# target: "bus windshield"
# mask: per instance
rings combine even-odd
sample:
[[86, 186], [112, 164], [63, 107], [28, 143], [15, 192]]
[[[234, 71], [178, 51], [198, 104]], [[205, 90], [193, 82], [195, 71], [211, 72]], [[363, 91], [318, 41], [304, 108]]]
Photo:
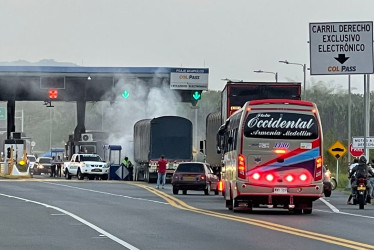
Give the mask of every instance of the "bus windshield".
[[244, 137], [257, 138], [282, 139], [318, 139], [318, 124], [314, 115], [310, 114], [291, 113], [285, 112], [265, 112], [253, 113], [251, 112], [248, 116], [245, 123], [244, 128]]

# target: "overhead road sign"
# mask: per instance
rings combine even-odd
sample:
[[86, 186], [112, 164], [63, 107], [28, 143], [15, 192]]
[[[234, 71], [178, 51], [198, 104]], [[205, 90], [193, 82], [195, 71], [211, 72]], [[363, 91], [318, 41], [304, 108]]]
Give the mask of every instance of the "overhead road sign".
[[340, 159], [347, 151], [347, 150], [344, 146], [340, 141], [336, 141], [329, 149], [330, 154], [334, 156], [336, 159]]
[[170, 79], [170, 89], [179, 90], [208, 90], [208, 81], [209, 71], [208, 69], [200, 68], [173, 68], [172, 70], [171, 68]]
[[[364, 148], [364, 137], [353, 137], [352, 140], [352, 146], [355, 148]], [[366, 137], [366, 148], [371, 149], [373, 149], [374, 147], [374, 137]]]
[[340, 22], [318, 23], [309, 23], [310, 63], [310, 71], [311, 75], [339, 75], [362, 74], [373, 74], [373, 21], [368, 21], [366, 22]]

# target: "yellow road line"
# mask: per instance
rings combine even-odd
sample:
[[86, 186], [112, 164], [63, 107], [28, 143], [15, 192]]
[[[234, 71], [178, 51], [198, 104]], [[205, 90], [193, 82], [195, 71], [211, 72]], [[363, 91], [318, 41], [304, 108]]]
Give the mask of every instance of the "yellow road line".
[[265, 221], [261, 220], [247, 218], [233, 215], [225, 214], [193, 207], [178, 199], [177, 198], [166, 193], [143, 184], [133, 183], [133, 185], [143, 188], [151, 192], [167, 201], [171, 205], [179, 209], [187, 210], [193, 212], [197, 213], [230, 220], [248, 224], [277, 231], [295, 235], [316, 240], [321, 241], [332, 244], [354, 249], [374, 249], [374, 245], [367, 244], [353, 241], [341, 238], [323, 234], [313, 232], [295, 228], [283, 225]]

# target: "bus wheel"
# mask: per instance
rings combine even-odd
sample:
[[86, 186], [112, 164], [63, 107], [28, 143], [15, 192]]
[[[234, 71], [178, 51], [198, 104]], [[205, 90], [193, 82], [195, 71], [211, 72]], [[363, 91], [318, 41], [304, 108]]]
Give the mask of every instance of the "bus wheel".
[[302, 212], [303, 210], [299, 208], [296, 208], [289, 211], [292, 213], [295, 214], [302, 214]]
[[238, 211], [237, 207], [238, 209], [238, 203], [236, 199], [234, 197], [232, 200], [232, 209], [235, 213], [236, 212]]
[[233, 200], [226, 200], [226, 206], [229, 210], [233, 210], [232, 201]]
[[303, 209], [303, 213], [306, 214], [312, 214], [312, 209]]

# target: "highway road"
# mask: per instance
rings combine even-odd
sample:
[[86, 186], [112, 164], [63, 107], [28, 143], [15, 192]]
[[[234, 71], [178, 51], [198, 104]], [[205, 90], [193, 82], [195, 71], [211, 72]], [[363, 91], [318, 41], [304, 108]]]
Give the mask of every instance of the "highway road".
[[0, 249], [80, 249], [84, 250], [104, 249], [108, 250], [121, 249], [290, 249], [374, 249], [374, 239], [372, 231], [374, 224], [374, 205], [367, 205], [364, 210], [359, 210], [358, 206], [346, 205], [347, 195], [335, 190], [331, 197], [315, 201], [312, 215], [293, 215], [282, 209], [256, 209], [250, 213], [234, 213], [225, 208], [223, 197], [212, 193], [208, 196], [196, 191], [189, 191], [187, 195], [173, 195], [170, 184], [164, 189], [155, 189], [155, 185], [141, 182], [68, 180], [39, 177], [39, 178], [15, 180], [0, 179], [0, 230], [1, 234]]

